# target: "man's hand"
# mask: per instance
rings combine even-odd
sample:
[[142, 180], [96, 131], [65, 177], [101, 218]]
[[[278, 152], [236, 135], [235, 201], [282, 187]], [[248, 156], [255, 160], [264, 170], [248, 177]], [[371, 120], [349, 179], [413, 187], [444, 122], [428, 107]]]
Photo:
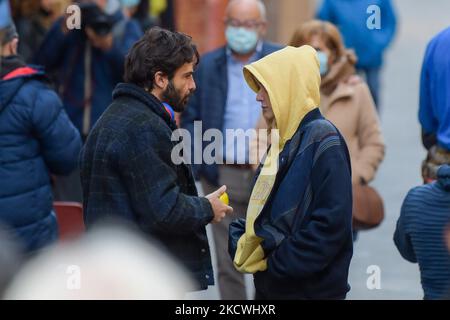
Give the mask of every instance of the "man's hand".
[[233, 212], [233, 208], [229, 206], [224, 204], [219, 198], [226, 190], [226, 186], [223, 186], [214, 192], [206, 196], [206, 197], [209, 201], [212, 207], [214, 213], [214, 217], [212, 221], [212, 223], [218, 223], [222, 221], [224, 217], [228, 214], [230, 214]]
[[108, 51], [112, 48], [113, 44], [113, 37], [112, 33], [110, 33], [104, 36], [100, 36], [95, 33], [93, 29], [87, 27], [85, 31], [88, 38], [88, 39], [93, 47], [100, 49], [104, 51]]

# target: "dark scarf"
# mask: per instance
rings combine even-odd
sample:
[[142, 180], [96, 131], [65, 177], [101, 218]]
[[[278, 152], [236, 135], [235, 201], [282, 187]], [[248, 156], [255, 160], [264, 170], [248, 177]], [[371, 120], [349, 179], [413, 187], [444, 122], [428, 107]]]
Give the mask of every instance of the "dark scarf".
[[336, 88], [340, 82], [345, 81], [356, 72], [354, 66], [357, 60], [356, 56], [352, 50], [346, 50], [344, 55], [337, 61], [332, 65], [329, 71], [322, 79], [321, 86], [320, 90], [324, 95], [329, 96]]
[[12, 55], [5, 57], [1, 57], [0, 66], [0, 80], [5, 76], [11, 72], [18, 68], [25, 67], [26, 65], [24, 61], [17, 55]]

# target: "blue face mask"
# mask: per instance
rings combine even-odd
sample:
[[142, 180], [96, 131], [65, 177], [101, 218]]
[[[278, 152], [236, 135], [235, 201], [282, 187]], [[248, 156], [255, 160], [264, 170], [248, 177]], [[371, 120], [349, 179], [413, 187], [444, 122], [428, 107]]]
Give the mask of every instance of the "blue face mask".
[[327, 54], [321, 51], [317, 51], [318, 61], [319, 59], [320, 65], [320, 72], [321, 76], [324, 76], [328, 71], [328, 58]]
[[122, 6], [125, 7], [133, 7], [139, 5], [140, 1], [138, 0], [120, 0]]
[[258, 41], [258, 35], [257, 31], [249, 30], [245, 28], [239, 27], [227, 26], [225, 34], [227, 41], [228, 45], [232, 50], [238, 54], [246, 54], [251, 52], [255, 48]]

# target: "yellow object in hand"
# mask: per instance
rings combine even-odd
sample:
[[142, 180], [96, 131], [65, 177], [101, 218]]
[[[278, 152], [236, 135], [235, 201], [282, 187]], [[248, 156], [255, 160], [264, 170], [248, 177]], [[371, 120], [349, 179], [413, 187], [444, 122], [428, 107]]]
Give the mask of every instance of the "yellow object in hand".
[[219, 198], [225, 205], [229, 205], [229, 198], [227, 193], [225, 191]]

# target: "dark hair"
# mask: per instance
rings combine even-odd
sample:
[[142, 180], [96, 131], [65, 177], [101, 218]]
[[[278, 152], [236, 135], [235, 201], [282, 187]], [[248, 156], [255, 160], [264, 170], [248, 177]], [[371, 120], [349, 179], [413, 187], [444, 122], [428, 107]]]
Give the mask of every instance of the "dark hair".
[[179, 32], [174, 32], [157, 27], [153, 27], [146, 32], [142, 38], [135, 43], [126, 57], [125, 62], [125, 71], [124, 78], [125, 82], [134, 84], [144, 88], [153, 89], [154, 75], [159, 71], [168, 76], [169, 80], [172, 79], [177, 69], [187, 63], [195, 61], [196, 66], [199, 61], [199, 54], [191, 37]]

